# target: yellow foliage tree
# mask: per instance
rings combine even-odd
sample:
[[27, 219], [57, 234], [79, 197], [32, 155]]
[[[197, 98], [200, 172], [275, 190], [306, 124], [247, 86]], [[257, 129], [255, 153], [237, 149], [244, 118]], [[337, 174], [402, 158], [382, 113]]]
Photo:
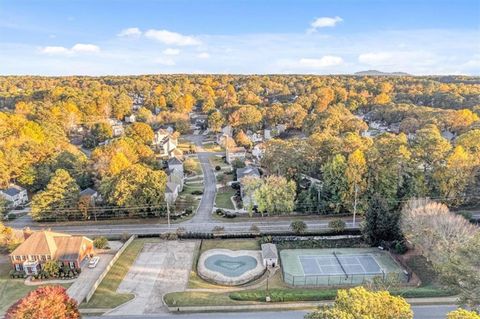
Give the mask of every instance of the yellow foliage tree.
[[451, 312], [447, 315], [447, 319], [480, 319], [480, 315], [477, 313], [472, 311], [468, 311], [464, 309], [458, 309], [456, 310]]
[[346, 290], [339, 290], [333, 306], [329, 307], [325, 306], [314, 312], [307, 315], [305, 318], [310, 319], [374, 319], [378, 318], [387, 319], [413, 319], [413, 314], [408, 303], [403, 298], [390, 295], [388, 291], [376, 291], [378, 292], [369, 291], [362, 287], [359, 287]]

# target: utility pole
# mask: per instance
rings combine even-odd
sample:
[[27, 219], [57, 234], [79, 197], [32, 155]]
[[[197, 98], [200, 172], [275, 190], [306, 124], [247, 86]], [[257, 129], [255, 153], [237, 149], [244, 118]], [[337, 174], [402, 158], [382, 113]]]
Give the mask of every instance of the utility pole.
[[168, 200], [166, 201], [167, 205], [167, 217], [168, 229], [170, 229], [170, 213], [169, 204]]
[[353, 221], [353, 225], [351, 226], [355, 227], [356, 219], [357, 203], [358, 187], [356, 183], [355, 186], [355, 191], [354, 204]]

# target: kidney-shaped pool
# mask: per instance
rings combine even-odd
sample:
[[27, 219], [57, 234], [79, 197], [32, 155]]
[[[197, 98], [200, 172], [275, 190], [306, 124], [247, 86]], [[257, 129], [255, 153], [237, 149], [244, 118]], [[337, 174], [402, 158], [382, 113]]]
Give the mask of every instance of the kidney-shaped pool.
[[223, 249], [213, 249], [205, 252], [200, 256], [197, 269], [200, 276], [209, 281], [225, 285], [240, 285], [255, 279], [262, 275], [265, 269], [261, 259], [261, 255], [260, 251], [249, 251], [245, 250], [239, 251], [234, 251]]

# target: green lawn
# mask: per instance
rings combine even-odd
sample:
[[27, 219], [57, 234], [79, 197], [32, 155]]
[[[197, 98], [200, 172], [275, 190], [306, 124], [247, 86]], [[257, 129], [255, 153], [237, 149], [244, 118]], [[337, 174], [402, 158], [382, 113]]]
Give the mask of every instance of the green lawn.
[[254, 239], [211, 239], [207, 240], [203, 240], [202, 242], [200, 254], [207, 250], [214, 249], [220, 249], [241, 250], [260, 250], [260, 244], [258, 240]]
[[[1, 263], [0, 266], [0, 317], [5, 313], [7, 309], [19, 299], [25, 296], [26, 294], [41, 286], [26, 286], [24, 283], [24, 279], [12, 279], [8, 276], [11, 269], [10, 264], [5, 264]], [[63, 287], [68, 288], [71, 284], [62, 284]]]
[[235, 208], [231, 200], [231, 197], [235, 195], [235, 191], [230, 187], [226, 187], [227, 191], [225, 192], [221, 191], [217, 192], [215, 200], [215, 206], [221, 208], [231, 209], [235, 209]]
[[233, 305], [250, 304], [254, 304], [251, 302], [244, 302], [231, 300], [228, 293], [199, 292], [187, 291], [185, 292], [177, 292], [166, 294], [164, 298], [165, 302], [170, 306], [214, 306]]
[[126, 249], [110, 270], [96, 291], [91, 300], [87, 303], [82, 303], [80, 307], [83, 308], [114, 308], [132, 299], [135, 295], [131, 294], [120, 294], [116, 292], [118, 287], [125, 276], [146, 242], [158, 241], [156, 239], [150, 238], [144, 239], [135, 239]]
[[185, 184], [183, 190], [180, 194], [181, 195], [192, 194], [193, 191], [203, 191], [203, 184], [188, 184], [190, 185]]

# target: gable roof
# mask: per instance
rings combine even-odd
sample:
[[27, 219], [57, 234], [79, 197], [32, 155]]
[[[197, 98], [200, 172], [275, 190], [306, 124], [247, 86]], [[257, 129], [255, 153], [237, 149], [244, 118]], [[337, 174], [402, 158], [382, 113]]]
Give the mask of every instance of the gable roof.
[[171, 182], [167, 182], [166, 187], [166, 188], [165, 192], [168, 193], [174, 193], [175, 191], [179, 186], [178, 184]]
[[80, 196], [91, 196], [97, 194], [97, 191], [91, 188], [87, 188], [85, 189], [80, 192]]
[[237, 180], [240, 181], [243, 177], [248, 176], [260, 176], [260, 173], [257, 167], [249, 166], [247, 166], [243, 168], [239, 168], [236, 170], [237, 176]]
[[0, 191], [9, 196], [14, 196], [18, 194], [24, 190], [25, 189], [21, 187], [16, 185], [10, 185], [10, 187], [6, 189]]
[[175, 156], [173, 157], [168, 160], [168, 164], [169, 166], [172, 165], [181, 165], [183, 164], [180, 159], [179, 159]]
[[275, 244], [270, 243], [266, 243], [261, 245], [262, 255], [263, 258], [278, 258], [278, 252]]

